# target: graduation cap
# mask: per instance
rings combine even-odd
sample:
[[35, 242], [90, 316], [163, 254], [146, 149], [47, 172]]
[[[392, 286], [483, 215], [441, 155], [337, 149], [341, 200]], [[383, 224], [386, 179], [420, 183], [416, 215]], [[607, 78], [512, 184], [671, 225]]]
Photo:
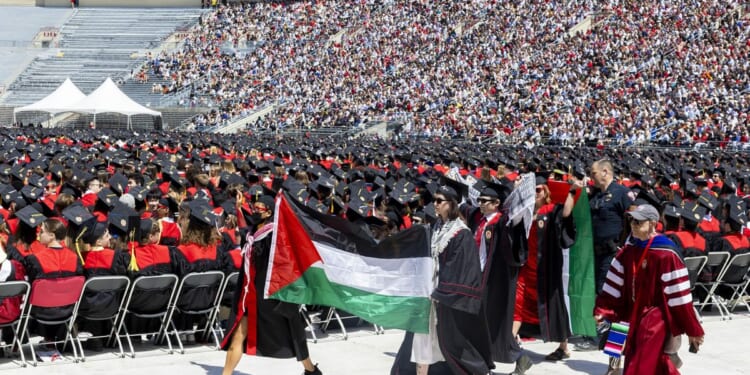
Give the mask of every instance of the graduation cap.
[[12, 166], [10, 176], [22, 181], [24, 180], [26, 176], [26, 172], [23, 166], [17, 165], [13, 167]]
[[308, 200], [307, 205], [307, 206], [316, 211], [323, 214], [328, 214], [329, 212], [329, 207], [314, 197], [313, 197]]
[[205, 202], [198, 200], [196, 201], [192, 201], [189, 203], [190, 213], [190, 219], [208, 225], [215, 226], [217, 217], [211, 208]]
[[42, 189], [46, 187], [48, 180], [43, 176], [38, 175], [34, 174], [35, 175], [30, 176], [27, 180], [28, 185], [30, 185], [34, 187], [42, 188]]
[[282, 185], [282, 188], [287, 192], [289, 196], [296, 200], [300, 202], [304, 202], [308, 195], [306, 186], [297, 180], [293, 178], [287, 178]]
[[668, 204], [664, 206], [663, 213], [666, 219], [667, 218], [679, 219], [682, 215], [683, 213], [682, 208], [678, 206], [671, 203], [668, 203]]
[[127, 177], [120, 173], [115, 173], [108, 181], [109, 187], [116, 195], [120, 196], [124, 193], [127, 186], [128, 181]]
[[683, 202], [682, 209], [681, 216], [684, 221], [688, 221], [694, 223], [700, 223], [703, 218], [706, 214], [706, 209], [700, 205], [694, 202]]
[[730, 205], [728, 214], [727, 221], [741, 228], [745, 225], [748, 221], [747, 215], [744, 209], [736, 205]]
[[107, 231], [107, 224], [98, 222], [94, 220], [90, 227], [90, 229], [80, 234], [78, 238], [85, 243], [90, 245], [94, 245], [98, 239], [102, 237]]
[[40, 212], [29, 205], [28, 205], [20, 210], [15, 212], [16, 217], [23, 223], [32, 228], [34, 228], [43, 223], [47, 218]]
[[146, 219], [141, 219], [139, 223], [139, 231], [138, 240], [139, 242], [143, 242], [147, 239], [151, 232], [152, 227], [154, 222], [152, 219], [148, 218]]
[[114, 230], [114, 234], [121, 236], [127, 236], [131, 231], [137, 229], [139, 224], [140, 215], [133, 209], [124, 204], [117, 202], [108, 216], [108, 221], [110, 225]]
[[24, 198], [28, 200], [29, 202], [33, 202], [40, 198], [44, 190], [43, 188], [36, 187], [31, 185], [27, 185], [22, 188], [20, 192]]
[[145, 201], [147, 197], [147, 189], [141, 186], [134, 186], [128, 189], [128, 195], [129, 193], [133, 197], [136, 202], [136, 207], [138, 207], [138, 202], [145, 202]]
[[359, 196], [355, 195], [352, 195], [348, 204], [346, 214], [347, 218], [351, 221], [355, 220], [359, 218], [365, 218], [370, 216], [371, 211], [371, 207], [367, 204], [368, 202], [364, 200]]
[[119, 202], [117, 195], [108, 188], [104, 188], [97, 194], [97, 198], [103, 203], [110, 209], [114, 207], [116, 202]]
[[703, 190], [697, 200], [697, 202], [712, 211], [716, 208], [718, 204], [718, 200], [715, 198], [711, 192], [707, 190]]
[[504, 201], [511, 192], [513, 188], [507, 184], [501, 183], [496, 183], [488, 181], [485, 181], [485, 185], [480, 192], [480, 197], [488, 197], [498, 199]]
[[68, 222], [70, 227], [80, 226], [84, 225], [88, 221], [94, 219], [94, 216], [84, 207], [79, 203], [74, 203], [63, 210], [61, 214]]
[[636, 197], [637, 199], [641, 199], [643, 200], [647, 203], [654, 206], [655, 207], [660, 207], [661, 205], [661, 200], [658, 199], [655, 194], [645, 189], [639, 189], [638, 193]]
[[436, 194], [441, 193], [447, 198], [460, 202], [462, 198], [468, 196], [468, 187], [463, 183], [444, 176], [442, 179], [442, 186], [439, 187]]
[[389, 196], [397, 202], [402, 205], [404, 205], [410, 202], [419, 198], [419, 195], [414, 191], [415, 185], [407, 180], [401, 180], [394, 184], [393, 188]]
[[219, 187], [223, 189], [230, 185], [240, 185], [244, 186], [246, 181], [243, 177], [237, 174], [233, 173], [221, 173], [219, 181]]
[[260, 203], [264, 205], [267, 209], [272, 210], [276, 209], [275, 208], [275, 200], [273, 196], [269, 195], [261, 195], [256, 201], [256, 203]]

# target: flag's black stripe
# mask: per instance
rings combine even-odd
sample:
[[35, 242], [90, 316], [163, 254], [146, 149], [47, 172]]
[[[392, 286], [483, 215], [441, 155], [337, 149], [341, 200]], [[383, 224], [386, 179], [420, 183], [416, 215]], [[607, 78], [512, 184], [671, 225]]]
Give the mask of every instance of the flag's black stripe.
[[424, 226], [414, 226], [409, 229], [401, 231], [387, 238], [379, 243], [368, 233], [360, 227], [338, 216], [322, 214], [300, 203], [284, 193], [287, 201], [309, 236], [315, 242], [323, 243], [335, 248], [369, 257], [389, 259], [398, 258], [407, 258], [429, 256], [429, 229]]

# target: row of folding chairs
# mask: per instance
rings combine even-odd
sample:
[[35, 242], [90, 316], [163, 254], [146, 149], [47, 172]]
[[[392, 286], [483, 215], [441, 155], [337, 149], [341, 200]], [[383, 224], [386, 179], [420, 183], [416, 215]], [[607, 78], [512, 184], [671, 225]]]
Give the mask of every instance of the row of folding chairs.
[[[323, 333], [326, 333], [331, 323], [336, 322], [341, 332], [341, 337], [344, 341], [348, 339], [348, 333], [343, 320], [350, 319], [361, 319], [355, 316], [342, 316], [336, 308], [323, 306], [320, 311], [312, 312], [308, 310], [306, 305], [300, 305], [300, 312], [306, 325], [311, 337], [311, 341], [314, 343], [318, 343], [318, 330]], [[384, 328], [376, 324], [373, 324], [374, 334], [384, 334], [385, 332]]]
[[[689, 273], [690, 281], [695, 298], [696, 290], [706, 295], [694, 301], [694, 307], [699, 316], [707, 306], [714, 306], [723, 320], [732, 319], [732, 315], [737, 306], [742, 305], [750, 311], [750, 306], [747, 302], [748, 294], [747, 288], [750, 283], [750, 253], [740, 254], [733, 256], [727, 252], [711, 252], [704, 256], [688, 257], [684, 259]], [[711, 269], [714, 276], [709, 280], [701, 280], [700, 275], [705, 269]], [[722, 287], [731, 292], [731, 296], [727, 298], [721, 296], [717, 293]]]
[[[32, 320], [43, 325], [63, 325], [65, 333], [62, 340], [53, 343], [62, 343], [62, 347], [71, 346], [74, 362], [86, 361], [81, 338], [77, 333], [76, 321], [82, 319], [90, 321], [110, 321], [111, 331], [104, 335], [87, 337], [106, 339], [110, 345], [117, 345], [119, 357], [127, 357], [122, 340], [127, 342], [129, 356], [135, 357], [135, 350], [131, 336], [150, 335], [158, 342], [166, 342], [170, 354], [174, 352], [172, 338], [176, 341], [180, 354], [185, 352], [180, 335], [200, 333], [206, 341], [212, 336], [217, 348], [220, 344], [219, 332], [217, 321], [223, 295], [237, 284], [239, 274], [235, 272], [225, 277], [224, 273], [219, 271], [186, 274], [182, 279], [173, 274], [140, 277], [131, 281], [127, 276], [100, 276], [87, 279], [81, 276], [52, 279], [39, 279], [30, 284], [26, 281], [0, 282], [0, 300], [7, 298], [19, 298], [21, 303], [19, 316], [13, 321], [1, 324], [0, 328], [11, 328], [12, 341], [5, 344], [6, 349], [17, 350], [20, 356], [20, 365], [24, 367], [29, 363], [37, 366], [37, 355], [29, 336], [29, 324]], [[129, 317], [158, 319], [159, 325], [156, 331], [130, 334], [125, 323]], [[89, 308], [86, 297], [96, 293], [111, 296], [109, 306], [117, 308]], [[192, 324], [182, 328], [176, 320], [177, 315], [203, 317], [205, 324], [195, 329]], [[48, 308], [60, 308], [73, 306], [71, 312], [62, 317], [50, 318], [44, 311]], [[28, 346], [31, 357], [29, 362], [24, 352], [24, 346]]]

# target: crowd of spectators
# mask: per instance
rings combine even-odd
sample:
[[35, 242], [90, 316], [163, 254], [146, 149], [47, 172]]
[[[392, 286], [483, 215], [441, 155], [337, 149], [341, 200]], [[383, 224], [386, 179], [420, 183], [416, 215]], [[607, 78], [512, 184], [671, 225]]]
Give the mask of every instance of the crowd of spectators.
[[[538, 0], [503, 2], [488, 0], [430, 2], [422, 0], [394, 1], [365, 0], [356, 2], [340, 1], [241, 4], [217, 9], [204, 15], [179, 51], [157, 55], [148, 65], [153, 74], [170, 80], [173, 91], [191, 90], [190, 104], [217, 108], [207, 125], [214, 125], [249, 114], [262, 107], [275, 104], [277, 108], [264, 122], [277, 128], [294, 127], [356, 126], [370, 119], [398, 119], [405, 124], [403, 135], [467, 137], [509, 135], [534, 142], [547, 138], [559, 143], [592, 142], [686, 144], [748, 142], [748, 21], [739, 0], [662, 1], [576, 0], [562, 4]], [[577, 33], [570, 32], [586, 18], [592, 26]]]

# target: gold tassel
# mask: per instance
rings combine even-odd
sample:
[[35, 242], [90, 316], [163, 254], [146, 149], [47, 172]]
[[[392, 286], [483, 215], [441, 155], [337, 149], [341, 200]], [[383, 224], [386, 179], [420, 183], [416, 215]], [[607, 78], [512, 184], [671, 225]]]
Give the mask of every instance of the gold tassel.
[[128, 267], [129, 271], [139, 271], [139, 268], [137, 264], [136, 258], [135, 233], [135, 229], [133, 229], [130, 234], [131, 254], [130, 262]]
[[82, 231], [80, 233], [76, 238], [74, 244], [76, 252], [79, 257], [83, 266], [85, 264], [80, 248], [80, 243], [81, 239], [86, 232], [87, 231], [87, 227], [83, 227]]

